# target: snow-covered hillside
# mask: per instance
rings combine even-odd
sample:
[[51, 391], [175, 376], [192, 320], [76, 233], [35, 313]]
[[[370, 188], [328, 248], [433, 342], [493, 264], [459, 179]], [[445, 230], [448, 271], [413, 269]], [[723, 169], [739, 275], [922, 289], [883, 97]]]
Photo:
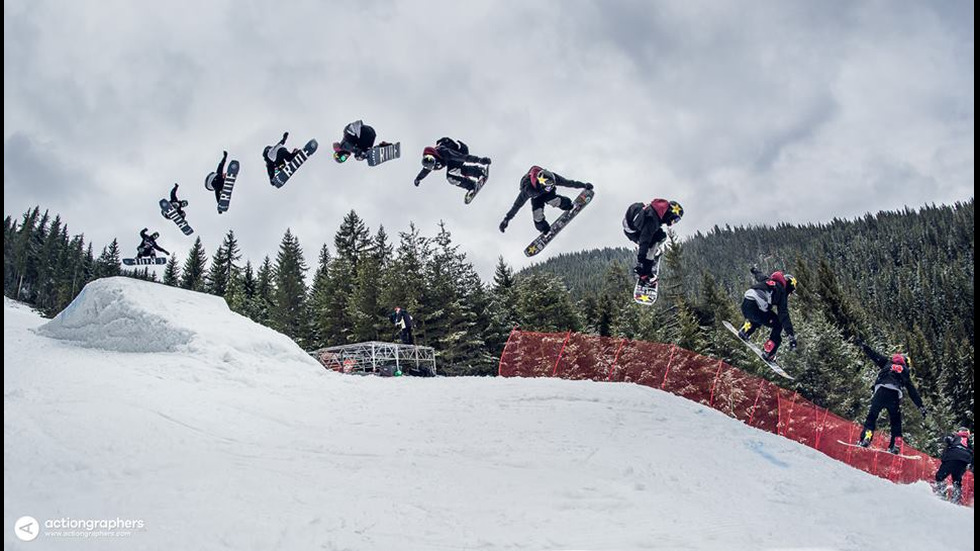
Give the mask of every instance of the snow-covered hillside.
[[[781, 437], [752, 429], [711, 409], [647, 387], [579, 381], [477, 378], [366, 378], [329, 374], [286, 338], [230, 312], [220, 299], [129, 279], [95, 281], [60, 318], [47, 322], [23, 306], [4, 300], [4, 545], [6, 549], [726, 549], [973, 549], [973, 511], [936, 500], [925, 483], [902, 487], [858, 471]], [[139, 519], [143, 527], [114, 537], [42, 535], [29, 543], [14, 536], [15, 519], [26, 514], [39, 519]]]

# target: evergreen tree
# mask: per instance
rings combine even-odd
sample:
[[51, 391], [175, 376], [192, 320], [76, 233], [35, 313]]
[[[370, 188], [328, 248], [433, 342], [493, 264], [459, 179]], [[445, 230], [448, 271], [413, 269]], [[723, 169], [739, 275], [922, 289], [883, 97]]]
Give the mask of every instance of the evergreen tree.
[[206, 253], [200, 237], [197, 237], [192, 247], [184, 264], [180, 281], [180, 287], [186, 289], [203, 292], [205, 289], [205, 281], [204, 277], [206, 261]]
[[229, 283], [235, 276], [238, 267], [236, 263], [241, 257], [238, 244], [233, 230], [229, 230], [214, 256], [206, 279], [208, 292], [219, 296], [224, 296]]
[[105, 246], [95, 264], [95, 279], [121, 275], [121, 270], [120, 263], [121, 263], [119, 246], [117, 239], [113, 239], [111, 243], [106, 248]]
[[163, 279], [163, 284], [170, 286], [176, 286], [179, 284], [180, 270], [177, 260], [176, 254], [171, 254], [165, 268]]
[[273, 308], [273, 298], [275, 290], [275, 286], [273, 278], [273, 269], [270, 258], [266, 255], [256, 274], [256, 287], [253, 316], [250, 316], [253, 320], [264, 325], [271, 326], [271, 312]]
[[304, 278], [307, 268], [298, 239], [287, 229], [282, 239], [274, 270], [275, 289], [273, 293], [273, 307], [270, 315], [272, 327], [290, 337], [305, 349], [310, 343], [310, 329], [309, 312], [307, 308], [307, 290]]

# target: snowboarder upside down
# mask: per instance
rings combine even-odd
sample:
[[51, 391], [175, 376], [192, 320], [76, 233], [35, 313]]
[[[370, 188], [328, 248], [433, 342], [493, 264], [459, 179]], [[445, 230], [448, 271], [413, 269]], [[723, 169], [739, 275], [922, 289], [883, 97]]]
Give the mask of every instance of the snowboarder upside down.
[[293, 160], [299, 151], [298, 149], [288, 150], [284, 145], [289, 135], [288, 131], [283, 133], [282, 139], [274, 145], [266, 146], [263, 152], [263, 158], [265, 162], [270, 183], [274, 180], [277, 171]]
[[473, 190], [480, 178], [485, 177], [487, 173], [487, 167], [491, 162], [490, 158], [470, 155], [468, 147], [464, 142], [444, 137], [438, 140], [435, 147], [427, 147], [423, 150], [422, 163], [423, 168], [416, 177], [414, 181], [415, 186], [419, 186], [422, 180], [432, 171], [447, 168], [447, 179], [452, 185], [463, 188], [469, 191]]
[[[224, 169], [228, 154], [228, 151], [223, 151], [223, 155], [215, 171], [208, 174], [205, 179], [205, 186], [207, 190], [214, 192], [216, 201], [220, 201], [221, 193], [224, 186], [226, 175]], [[283, 140], [285, 140], [285, 135]]]
[[622, 223], [624, 233], [629, 240], [638, 245], [637, 258], [634, 268], [634, 272], [643, 284], [654, 276], [654, 267], [659, 263], [661, 245], [667, 241], [667, 235], [661, 225], [671, 226], [680, 221], [684, 213], [682, 206], [675, 201], [658, 198], [647, 204], [641, 203], [633, 203], [628, 208]]

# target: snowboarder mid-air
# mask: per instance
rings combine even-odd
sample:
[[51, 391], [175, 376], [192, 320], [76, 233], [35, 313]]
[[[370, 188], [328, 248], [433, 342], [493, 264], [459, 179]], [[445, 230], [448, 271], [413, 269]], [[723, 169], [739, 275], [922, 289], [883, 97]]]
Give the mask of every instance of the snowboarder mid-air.
[[400, 328], [400, 338], [403, 344], [410, 345], [414, 345], [414, 338], [412, 334], [413, 323], [413, 319], [408, 311], [396, 306], [393, 313], [390, 316], [391, 321]]
[[224, 186], [226, 174], [224, 169], [228, 154], [227, 151], [223, 151], [223, 155], [215, 171], [208, 174], [205, 179], [205, 186], [207, 190], [214, 192], [216, 201], [220, 201], [221, 193]]
[[962, 500], [962, 476], [967, 469], [973, 470], [973, 448], [970, 440], [971, 434], [970, 429], [966, 427], [959, 427], [956, 432], [945, 436], [944, 441], [946, 447], [941, 457], [941, 464], [935, 475], [934, 491], [946, 500], [948, 487], [946, 481], [947, 477], [952, 477], [952, 493], [949, 499], [954, 503], [960, 504]]
[[447, 180], [453, 185], [470, 191], [474, 190], [480, 178], [485, 178], [487, 174], [487, 167], [491, 162], [490, 158], [470, 155], [468, 147], [464, 142], [445, 137], [438, 139], [435, 147], [429, 146], [424, 149], [422, 157], [422, 169], [413, 182], [418, 187], [422, 180], [432, 171], [447, 168]]
[[[376, 132], [373, 127], [364, 124], [362, 120], [358, 120], [348, 124], [344, 129], [341, 142], [333, 142], [334, 160], [338, 163], [344, 163], [352, 155], [357, 160], [362, 161], [367, 159], [368, 152], [373, 148], [376, 137]], [[379, 146], [389, 145], [389, 143], [382, 141]]]
[[654, 268], [659, 262], [660, 258], [659, 251], [661, 245], [667, 240], [667, 235], [662, 225], [671, 226], [680, 221], [684, 213], [682, 206], [675, 201], [658, 198], [648, 203], [635, 203], [629, 206], [623, 220], [623, 229], [626, 236], [629, 240], [638, 245], [637, 257], [634, 272], [641, 281], [645, 283], [653, 278], [655, 273]]
[[284, 144], [288, 137], [289, 133], [285, 131], [281, 140], [275, 144], [270, 146], [266, 146], [263, 152], [263, 158], [265, 162], [269, 179], [273, 182], [276, 172], [288, 163], [292, 161], [299, 151], [298, 149], [288, 150]]
[[158, 245], [155, 240], [159, 238], [159, 232], [154, 232], [150, 235], [147, 228], [143, 228], [140, 232], [141, 242], [137, 249], [137, 258], [154, 257], [156, 256], [156, 251], [159, 251], [169, 255], [170, 253]]
[[902, 424], [901, 401], [904, 391], [908, 391], [909, 396], [924, 418], [927, 413], [920, 396], [911, 379], [912, 362], [907, 354], [897, 353], [887, 357], [875, 351], [859, 339], [858, 344], [871, 361], [880, 369], [873, 385], [873, 393], [870, 407], [859, 443], [863, 447], [870, 446], [878, 417], [882, 409], [887, 409], [889, 416], [891, 435], [888, 451], [897, 454], [901, 452], [902, 440]]
[[767, 277], [756, 266], [750, 269], [757, 282], [745, 292], [741, 308], [745, 320], [737, 336], [747, 341], [759, 326], [771, 327], [769, 338], [763, 347], [764, 360], [773, 362], [781, 342], [781, 335], [785, 330], [792, 350], [797, 347], [797, 341], [789, 313], [788, 298], [797, 289], [797, 279], [793, 276], [777, 270]]
[[183, 209], [188, 206], [189, 202], [185, 200], [179, 200], [177, 194], [179, 184], [175, 183], [170, 193], [170, 204], [176, 212], [181, 218], [187, 218]]
[[522, 178], [519, 185], [520, 191], [510, 210], [506, 214], [499, 226], [500, 232], [505, 232], [510, 221], [529, 199], [531, 200], [533, 221], [536, 229], [543, 234], [550, 230], [550, 226], [544, 216], [544, 208], [545, 204], [567, 211], [573, 209], [573, 202], [570, 198], [556, 194], [555, 187], [559, 186], [591, 190], [593, 184], [566, 179], [559, 175], [537, 166], [533, 166]]

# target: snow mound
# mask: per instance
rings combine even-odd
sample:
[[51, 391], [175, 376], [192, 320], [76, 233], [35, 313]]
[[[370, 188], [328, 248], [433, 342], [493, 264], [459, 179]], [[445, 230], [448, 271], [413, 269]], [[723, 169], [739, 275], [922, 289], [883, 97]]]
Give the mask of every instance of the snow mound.
[[240, 360], [268, 359], [314, 361], [289, 338], [230, 310], [223, 298], [211, 295], [123, 277], [103, 278], [89, 283], [69, 306], [52, 320], [37, 329], [40, 334], [51, 338], [70, 341], [85, 347], [117, 352], [144, 353], [178, 352], [211, 357], [217, 355], [226, 362], [238, 356]]

